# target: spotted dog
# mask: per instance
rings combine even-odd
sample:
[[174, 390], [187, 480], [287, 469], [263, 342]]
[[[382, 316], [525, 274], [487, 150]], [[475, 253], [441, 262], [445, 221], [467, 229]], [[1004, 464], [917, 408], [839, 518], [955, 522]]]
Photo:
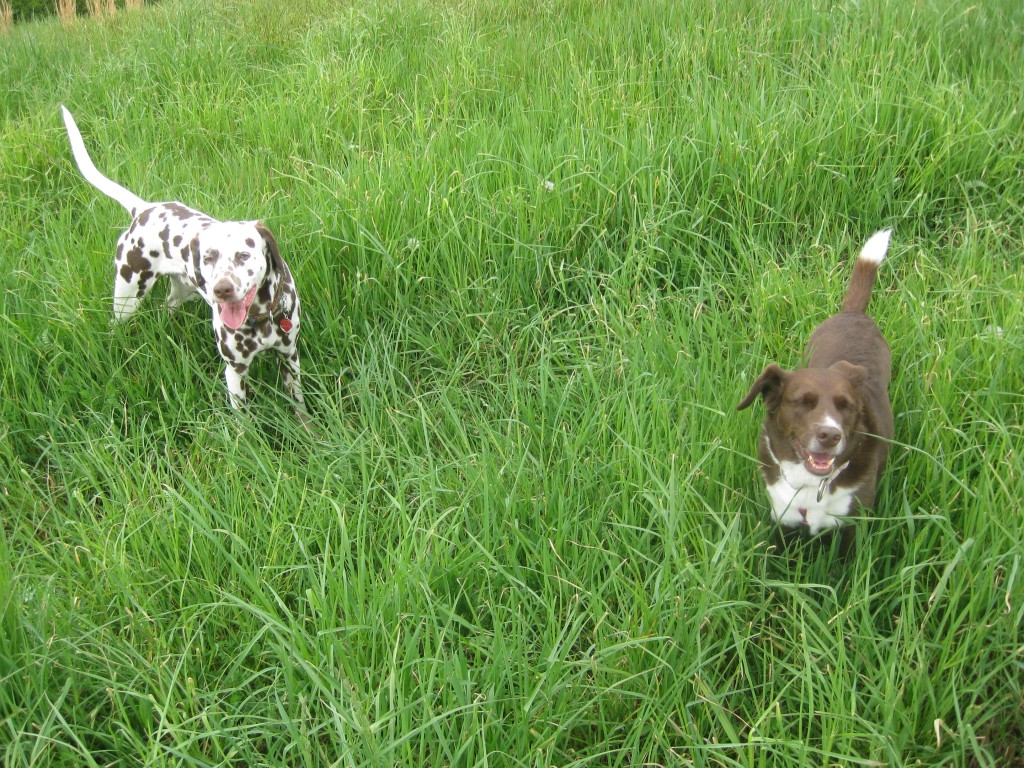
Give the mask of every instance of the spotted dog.
[[115, 321], [127, 320], [160, 276], [166, 275], [171, 283], [166, 305], [171, 312], [188, 300], [200, 296], [212, 307], [212, 324], [220, 355], [226, 363], [225, 376], [231, 405], [239, 409], [247, 399], [246, 375], [254, 355], [268, 349], [280, 354], [282, 379], [301, 419], [306, 420], [300, 384], [299, 361], [296, 344], [300, 325], [298, 295], [289, 270], [270, 231], [259, 221], [219, 221], [178, 202], [149, 203], [101, 174], [93, 164], [71, 113], [61, 106], [75, 162], [86, 181], [119, 203], [134, 216], [131, 225], [120, 237], [116, 247], [113, 308]]
[[[811, 535], [839, 527], [860, 508], [874, 505], [877, 484], [885, 464], [895, 421], [887, 392], [891, 376], [891, 350], [877, 325], [866, 313], [877, 271], [888, 249], [891, 230], [882, 230], [870, 238], [856, 259], [842, 310], [826, 320], [811, 333], [804, 355], [807, 367], [789, 371], [769, 363], [736, 408], [745, 409], [762, 395], [767, 411], [758, 443], [758, 453], [775, 520], [792, 531]], [[846, 526], [841, 533], [844, 551], [850, 547], [852, 527]]]

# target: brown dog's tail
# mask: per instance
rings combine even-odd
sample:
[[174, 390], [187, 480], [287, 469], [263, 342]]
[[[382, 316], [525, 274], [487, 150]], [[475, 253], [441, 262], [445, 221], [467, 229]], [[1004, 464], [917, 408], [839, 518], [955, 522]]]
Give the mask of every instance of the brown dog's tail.
[[891, 229], [886, 229], [878, 232], [871, 237], [864, 246], [855, 262], [847, 293], [841, 311], [864, 313], [867, 309], [878, 268], [887, 253], [891, 233]]

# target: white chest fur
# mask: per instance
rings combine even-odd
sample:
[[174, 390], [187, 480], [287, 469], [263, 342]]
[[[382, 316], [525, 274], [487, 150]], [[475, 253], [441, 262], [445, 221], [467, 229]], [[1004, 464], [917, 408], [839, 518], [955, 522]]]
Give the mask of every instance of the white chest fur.
[[778, 463], [781, 473], [777, 482], [767, 485], [772, 507], [772, 515], [777, 522], [788, 527], [806, 527], [812, 536], [825, 529], [841, 525], [851, 509], [856, 488], [827, 489], [819, 501], [818, 496], [822, 478], [809, 472], [802, 463], [783, 461]]

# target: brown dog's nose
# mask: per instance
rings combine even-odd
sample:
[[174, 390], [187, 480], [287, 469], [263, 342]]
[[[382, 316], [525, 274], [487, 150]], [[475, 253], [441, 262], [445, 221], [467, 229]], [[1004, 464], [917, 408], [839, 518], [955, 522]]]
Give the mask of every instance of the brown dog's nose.
[[842, 436], [841, 430], [837, 428], [829, 426], [820, 426], [817, 431], [816, 437], [821, 447], [828, 449], [835, 447], [839, 442]]
[[230, 300], [234, 295], [234, 287], [230, 280], [226, 278], [223, 278], [214, 285], [213, 290], [214, 295], [219, 299], [224, 300]]

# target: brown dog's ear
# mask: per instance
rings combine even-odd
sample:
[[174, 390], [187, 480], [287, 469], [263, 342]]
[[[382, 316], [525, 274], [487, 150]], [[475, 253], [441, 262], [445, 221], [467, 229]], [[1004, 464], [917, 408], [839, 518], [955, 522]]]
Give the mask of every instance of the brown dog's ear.
[[257, 221], [255, 225], [256, 230], [261, 236], [269, 249], [274, 266], [280, 274], [287, 274], [287, 267], [281, 258], [276, 240], [273, 235], [263, 222]]
[[763, 395], [766, 406], [770, 412], [777, 408], [781, 394], [782, 386], [789, 373], [773, 362], [766, 367], [752, 385], [746, 396], [737, 406], [737, 410], [742, 410], [750, 406], [759, 394]]
[[839, 361], [831, 366], [831, 369], [836, 371], [847, 377], [854, 385], [859, 385], [866, 379], [868, 371], [864, 366], [853, 364], [846, 361]]

